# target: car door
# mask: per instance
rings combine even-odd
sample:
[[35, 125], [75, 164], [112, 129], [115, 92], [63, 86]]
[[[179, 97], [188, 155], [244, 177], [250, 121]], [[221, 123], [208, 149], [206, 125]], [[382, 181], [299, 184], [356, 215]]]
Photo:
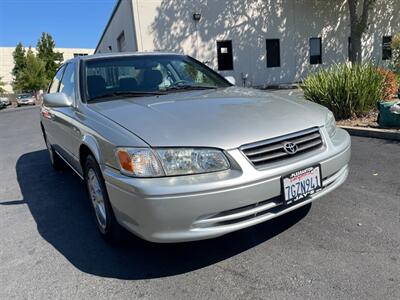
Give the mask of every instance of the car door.
[[[58, 130], [55, 125], [54, 119], [55, 117], [54, 113], [54, 109], [44, 106], [43, 105], [41, 110], [42, 118], [42, 124], [45, 130], [46, 136], [47, 139], [56, 151], [59, 151], [59, 138], [57, 134]], [[65, 70], [65, 65], [62, 65], [58, 70], [48, 89], [48, 93], [57, 93], [59, 89], [60, 84], [63, 74]]]
[[76, 168], [76, 166], [78, 159], [75, 154], [75, 148], [77, 137], [79, 140], [80, 134], [79, 130], [76, 124], [78, 123], [74, 120], [75, 112], [75, 102], [76, 98], [75, 91], [76, 93], [75, 84], [75, 63], [71, 62], [66, 65], [66, 67], [62, 79], [60, 83], [59, 92], [65, 94], [71, 101], [73, 105], [69, 107], [64, 107], [56, 108], [54, 112], [55, 117], [54, 121], [58, 130], [57, 135], [59, 138], [60, 153], [66, 161]]

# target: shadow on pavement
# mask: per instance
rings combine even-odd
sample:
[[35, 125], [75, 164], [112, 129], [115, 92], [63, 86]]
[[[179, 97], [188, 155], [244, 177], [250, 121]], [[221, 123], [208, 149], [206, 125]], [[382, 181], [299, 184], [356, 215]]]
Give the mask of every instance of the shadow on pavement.
[[102, 240], [97, 231], [82, 182], [71, 170], [56, 172], [51, 168], [46, 149], [22, 155], [17, 162], [17, 177], [23, 197], [21, 201], [12, 201], [0, 203], [0, 205], [10, 205], [27, 204], [33, 217], [37, 224], [38, 231], [42, 237], [70, 261], [75, 267], [84, 272], [99, 276], [123, 279], [142, 279], [169, 276], [184, 273], [208, 266], [233, 256], [270, 239], [294, 225], [308, 213], [310, 205], [271, 221], [215, 239], [197, 242], [174, 244], [153, 244], [132, 236], [123, 244], [117, 246], [108, 244]]

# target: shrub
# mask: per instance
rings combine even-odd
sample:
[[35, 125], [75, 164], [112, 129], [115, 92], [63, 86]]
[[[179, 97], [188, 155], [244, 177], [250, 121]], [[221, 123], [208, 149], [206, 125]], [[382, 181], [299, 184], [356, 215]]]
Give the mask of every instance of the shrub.
[[303, 83], [302, 87], [305, 98], [312, 101], [328, 107], [335, 115], [339, 119], [344, 119], [356, 116], [361, 116], [376, 106], [376, 102], [382, 99], [382, 94], [384, 87], [384, 78], [376, 71], [376, 67], [367, 64], [352, 66], [344, 64], [339, 64], [325, 70], [321, 70], [316, 73], [309, 75]]
[[397, 76], [394, 72], [380, 68], [376, 69], [380, 75], [384, 78], [384, 88], [383, 93], [382, 100], [390, 100], [396, 97], [398, 92], [398, 88], [399, 88]]

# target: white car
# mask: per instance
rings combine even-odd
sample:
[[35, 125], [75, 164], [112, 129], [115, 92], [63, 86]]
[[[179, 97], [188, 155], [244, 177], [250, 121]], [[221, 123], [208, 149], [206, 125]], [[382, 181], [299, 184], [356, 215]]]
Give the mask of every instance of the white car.
[[229, 81], [191, 57], [160, 52], [156, 53], [134, 53], [102, 54], [75, 58], [66, 62], [57, 72], [44, 99], [41, 111], [41, 126], [51, 162], [57, 170], [63, 161], [74, 170], [85, 182], [97, 225], [102, 236], [107, 240], [116, 237], [121, 226], [147, 240], [154, 242], [181, 242], [213, 238], [269, 220], [306, 205], [338, 188], [348, 177], [351, 146], [349, 133], [337, 127], [333, 114], [326, 108], [308, 101], [288, 99], [258, 90], [236, 87]]
[[36, 104], [35, 99], [36, 98], [32, 95], [27, 93], [28, 94], [19, 94], [17, 97], [17, 106], [19, 107], [23, 105], [34, 105]]
[[11, 102], [8, 97], [0, 97], [0, 102], [4, 103], [7, 107], [9, 104], [10, 106]]

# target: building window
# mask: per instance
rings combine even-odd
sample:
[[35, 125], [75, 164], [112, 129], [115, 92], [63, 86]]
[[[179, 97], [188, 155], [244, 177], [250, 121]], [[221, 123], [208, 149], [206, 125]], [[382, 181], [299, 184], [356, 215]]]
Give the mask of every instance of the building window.
[[233, 70], [233, 60], [232, 45], [232, 41], [230, 40], [228, 41], [217, 41], [217, 54], [218, 66], [218, 70], [222, 71], [227, 70]]
[[280, 40], [278, 39], [267, 39], [266, 42], [266, 48], [267, 64], [267, 68], [280, 67]]
[[89, 54], [85, 53], [74, 53], [73, 56], [76, 57], [82, 56], [86, 56]]
[[122, 32], [118, 37], [117, 39], [118, 49], [119, 52], [123, 52], [126, 51], [126, 44], [124, 32], [123, 30]]
[[311, 38], [310, 41], [310, 64], [322, 64], [322, 39], [320, 38]]
[[390, 60], [392, 57], [392, 51], [391, 46], [392, 40], [392, 36], [383, 36], [382, 43], [382, 59], [385, 60]]

